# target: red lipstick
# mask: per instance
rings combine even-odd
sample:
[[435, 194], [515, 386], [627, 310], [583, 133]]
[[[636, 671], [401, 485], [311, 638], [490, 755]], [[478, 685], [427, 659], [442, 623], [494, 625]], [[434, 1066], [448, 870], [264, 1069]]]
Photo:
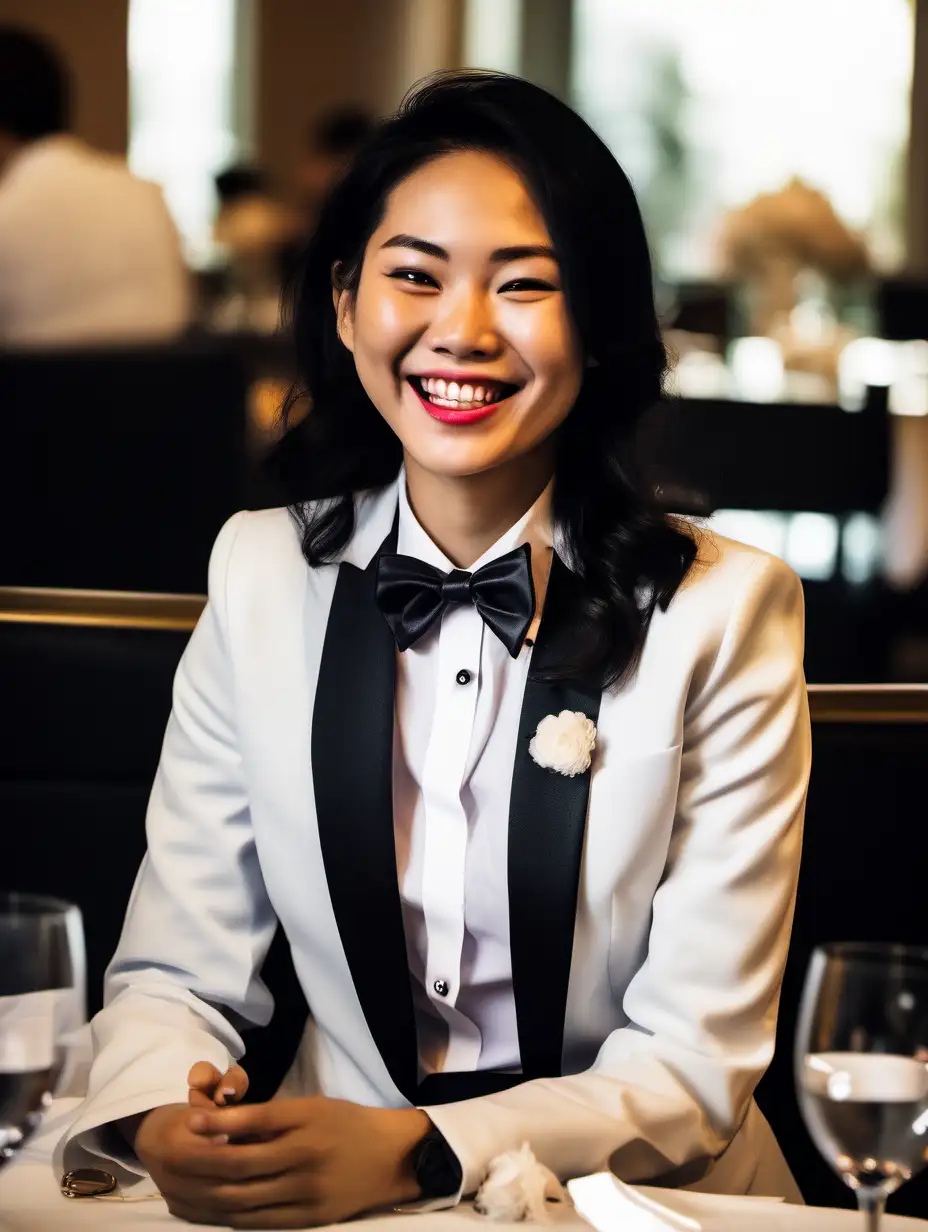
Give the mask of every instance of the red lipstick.
[[478, 422], [487, 418], [499, 408], [501, 401], [465, 410], [456, 410], [436, 405], [423, 396], [415, 382], [407, 382], [415, 393], [423, 408], [431, 417], [443, 423], [447, 424], [464, 426]]

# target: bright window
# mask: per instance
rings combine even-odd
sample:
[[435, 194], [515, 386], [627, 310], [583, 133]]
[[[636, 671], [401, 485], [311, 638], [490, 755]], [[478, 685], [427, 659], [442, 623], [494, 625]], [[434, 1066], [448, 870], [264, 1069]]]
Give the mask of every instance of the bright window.
[[166, 200], [185, 242], [189, 259], [196, 265], [206, 258], [211, 248], [211, 227], [215, 206], [213, 175], [242, 154], [246, 135], [236, 131], [236, 119], [243, 111], [235, 105], [234, 94], [240, 75], [237, 71], [237, 0], [130, 0], [129, 21], [130, 129], [129, 163], [136, 174], [159, 183], [164, 189]]
[[902, 258], [904, 162], [908, 131], [914, 17], [912, 0], [576, 0], [572, 75], [574, 102], [613, 149], [634, 183], [662, 272], [671, 278], [714, 274], [713, 242], [722, 213], [764, 191], [776, 190], [795, 174], [825, 193], [848, 224], [865, 229], [877, 261], [890, 267]]

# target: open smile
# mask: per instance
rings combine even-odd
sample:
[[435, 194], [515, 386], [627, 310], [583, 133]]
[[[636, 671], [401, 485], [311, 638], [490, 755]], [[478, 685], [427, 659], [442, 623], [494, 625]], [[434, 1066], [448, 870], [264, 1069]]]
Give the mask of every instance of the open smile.
[[466, 424], [476, 422], [494, 413], [505, 400], [519, 391], [520, 385], [476, 378], [454, 380], [433, 376], [411, 376], [407, 379], [425, 409], [433, 417], [444, 423]]

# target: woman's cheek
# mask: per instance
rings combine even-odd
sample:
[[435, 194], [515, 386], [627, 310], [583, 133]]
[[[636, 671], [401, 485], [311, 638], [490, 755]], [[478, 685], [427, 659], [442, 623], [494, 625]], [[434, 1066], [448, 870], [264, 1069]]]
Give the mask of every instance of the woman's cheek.
[[558, 379], [579, 368], [579, 349], [565, 311], [559, 302], [544, 301], [535, 306], [521, 305], [521, 311], [511, 310], [504, 325], [504, 330], [511, 344], [535, 376]]
[[400, 339], [406, 329], [409, 316], [408, 306], [403, 304], [397, 296], [382, 293], [369, 296], [366, 300], [359, 298], [358, 311], [359, 334], [363, 338], [376, 341], [374, 350], [391, 353], [396, 341]]

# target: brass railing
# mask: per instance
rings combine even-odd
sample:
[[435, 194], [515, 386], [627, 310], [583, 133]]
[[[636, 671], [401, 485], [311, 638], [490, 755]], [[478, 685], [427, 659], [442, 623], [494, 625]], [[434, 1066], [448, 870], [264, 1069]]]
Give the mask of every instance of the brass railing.
[[809, 684], [809, 694], [811, 715], [814, 722], [823, 723], [921, 724], [928, 723], [928, 684]]
[[106, 591], [0, 587], [0, 622], [27, 623], [79, 626], [92, 626], [189, 631], [193, 629], [206, 601], [205, 596]]
[[[0, 624], [5, 622], [191, 631], [205, 604], [205, 596], [101, 591], [0, 587]], [[818, 723], [928, 723], [928, 684], [809, 684], [811, 718]]]

